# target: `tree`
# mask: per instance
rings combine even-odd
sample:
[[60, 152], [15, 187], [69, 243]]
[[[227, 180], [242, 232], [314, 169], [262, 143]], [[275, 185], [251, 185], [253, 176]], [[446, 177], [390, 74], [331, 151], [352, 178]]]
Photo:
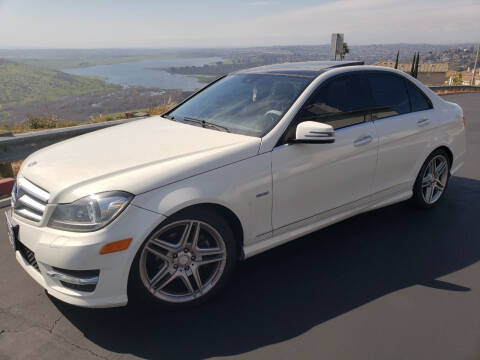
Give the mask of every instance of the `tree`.
[[414, 53], [414, 55], [411, 66], [410, 75], [414, 77], [414, 73], [416, 60], [416, 53]]
[[414, 76], [416, 79], [418, 76], [419, 61], [420, 57], [419, 53], [418, 51], [415, 65]]
[[399, 59], [399, 51], [397, 51], [396, 59], [394, 69], [398, 69]]
[[453, 79], [453, 85], [462, 85], [463, 81], [462, 83], [462, 73], [459, 73], [455, 75]]
[[345, 55], [349, 53], [350, 51], [347, 43], [345, 41], [343, 44], [343, 48], [341, 54], [340, 52], [340, 56], [341, 60], [344, 60]]

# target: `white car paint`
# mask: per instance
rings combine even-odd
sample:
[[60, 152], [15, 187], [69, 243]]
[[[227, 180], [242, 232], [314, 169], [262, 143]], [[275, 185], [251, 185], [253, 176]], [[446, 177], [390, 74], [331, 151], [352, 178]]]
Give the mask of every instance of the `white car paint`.
[[156, 116], [141, 120], [79, 136], [40, 150], [26, 159], [20, 173], [36, 185], [49, 190], [52, 203], [68, 203], [89, 194], [118, 189], [137, 194], [150, 190], [223, 166], [257, 155], [261, 139], [243, 135], [224, 133], [172, 121]]
[[[351, 202], [370, 194], [377, 157], [377, 139], [375, 126], [369, 122], [341, 129], [335, 132], [335, 142], [330, 144], [288, 144], [274, 148], [272, 155], [273, 194], [272, 220], [274, 229], [278, 229], [301, 220]], [[359, 145], [354, 144], [362, 139], [368, 140]], [[351, 186], [354, 178], [355, 186]]]
[[[447, 147], [453, 155], [452, 174], [462, 165], [466, 150], [462, 112], [458, 105], [447, 103], [418, 81], [408, 77], [431, 98], [434, 109], [352, 126], [335, 131], [335, 142], [331, 144], [290, 144], [277, 146], [278, 141], [297, 112], [316, 88], [331, 76], [354, 71], [389, 71], [409, 77], [397, 70], [365, 66], [350, 66], [330, 70], [318, 76], [307, 88], [272, 130], [262, 138], [227, 133], [171, 121], [158, 116], [99, 131], [62, 142], [39, 151], [24, 161], [18, 176], [23, 177], [49, 192], [51, 197], [42, 221], [37, 224], [13, 213], [13, 218], [20, 226], [20, 240], [34, 251], [40, 268], [40, 274], [17, 253], [18, 261], [50, 294], [72, 304], [91, 307], [123, 306], [127, 301], [126, 288], [131, 264], [136, 253], [149, 234], [169, 216], [188, 206], [206, 203], [216, 204], [229, 210], [238, 218], [243, 230], [243, 257], [249, 257], [359, 213], [407, 199], [412, 195], [413, 184], [423, 162], [432, 151], [441, 146]], [[71, 202], [89, 194], [113, 190], [128, 191], [136, 196], [121, 215], [105, 228], [89, 233], [77, 233], [51, 229], [46, 222], [57, 204]], [[51, 266], [68, 269], [101, 269], [100, 281], [93, 293], [70, 290], [45, 274]], [[133, 237], [132, 243], [126, 251], [99, 256], [99, 249], [107, 242]], [[426, 116], [430, 122], [419, 127], [417, 122]]]

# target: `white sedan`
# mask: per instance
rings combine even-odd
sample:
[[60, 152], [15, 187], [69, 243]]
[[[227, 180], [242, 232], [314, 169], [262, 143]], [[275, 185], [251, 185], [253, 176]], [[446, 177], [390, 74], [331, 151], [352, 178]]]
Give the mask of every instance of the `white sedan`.
[[399, 71], [345, 62], [305, 62], [266, 66], [237, 72], [217, 80], [164, 115], [141, 120], [80, 136], [40, 150], [24, 161], [12, 195], [12, 210], [6, 213], [10, 237], [18, 261], [26, 271], [52, 295], [68, 303], [89, 307], [124, 306], [128, 300], [150, 301], [163, 306], [178, 307], [202, 302], [214, 296], [228, 281], [237, 262], [357, 214], [409, 199], [418, 206], [428, 208], [437, 204], [446, 190], [450, 176], [462, 166], [466, 154], [465, 129], [462, 108], [443, 100], [417, 80]]

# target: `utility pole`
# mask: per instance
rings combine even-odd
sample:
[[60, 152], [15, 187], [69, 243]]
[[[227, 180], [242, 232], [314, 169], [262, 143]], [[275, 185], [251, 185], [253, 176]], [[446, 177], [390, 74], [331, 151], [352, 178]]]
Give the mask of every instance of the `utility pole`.
[[476, 59], [475, 60], [473, 71], [471, 83], [471, 85], [475, 85], [475, 75], [478, 59], [479, 54], [480, 44], [478, 44], [477, 47]]
[[332, 60], [336, 60], [336, 58], [337, 54], [341, 54], [343, 52], [344, 34], [342, 33], [332, 33], [331, 40], [330, 59]]

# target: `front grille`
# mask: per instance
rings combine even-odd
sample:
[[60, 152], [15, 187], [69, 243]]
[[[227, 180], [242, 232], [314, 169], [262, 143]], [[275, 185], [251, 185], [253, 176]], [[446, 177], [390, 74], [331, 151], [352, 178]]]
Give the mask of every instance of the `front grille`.
[[35, 256], [34, 252], [32, 251], [22, 243], [18, 240], [16, 240], [16, 247], [17, 249], [25, 260], [38, 271], [39, 271], [39, 269]]
[[36, 222], [41, 222], [47, 204], [50, 197], [49, 193], [24, 178], [19, 178], [12, 191], [12, 201], [15, 214]]

